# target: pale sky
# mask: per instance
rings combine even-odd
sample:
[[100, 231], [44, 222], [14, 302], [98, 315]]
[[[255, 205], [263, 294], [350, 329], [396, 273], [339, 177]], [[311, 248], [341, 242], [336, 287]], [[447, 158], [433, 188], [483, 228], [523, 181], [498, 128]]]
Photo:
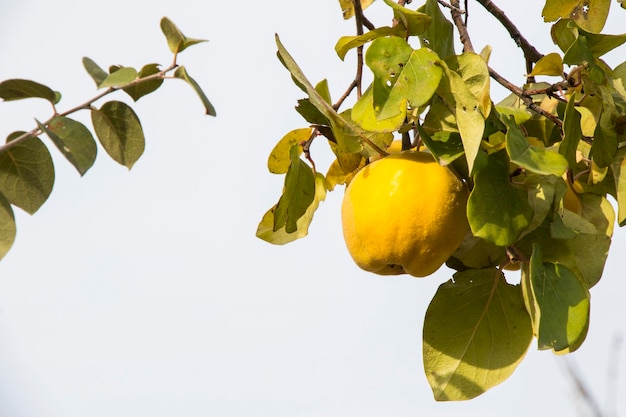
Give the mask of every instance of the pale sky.
[[[52, 148], [57, 178], [50, 200], [33, 217], [17, 211], [18, 240], [0, 264], [0, 416], [22, 417], [195, 416], [243, 417], [432, 416], [478, 415], [482, 416], [575, 415], [582, 407], [557, 355], [537, 351], [535, 342], [512, 378], [475, 400], [462, 403], [435, 403], [425, 378], [421, 356], [421, 332], [424, 313], [438, 285], [450, 278], [451, 271], [443, 268], [430, 278], [382, 277], [360, 271], [350, 260], [342, 239], [339, 212], [343, 188], [329, 194], [316, 213], [308, 238], [279, 248], [255, 238], [256, 226], [265, 211], [279, 199], [283, 179], [266, 171], [267, 154], [286, 132], [307, 125], [292, 108], [301, 94], [275, 56], [274, 36], [276, 32], [313, 83], [327, 77], [334, 97], [338, 98], [354, 75], [353, 52], [343, 64], [332, 50], [339, 36], [353, 34], [353, 21], [342, 21], [337, 0], [308, 2], [304, 6], [287, 0], [227, 2], [116, 0], [101, 4], [75, 0], [0, 2], [0, 79], [30, 78], [62, 92], [61, 111], [96, 95], [95, 85], [82, 68], [81, 57], [88, 56], [105, 68], [112, 64], [138, 67], [153, 62], [169, 65], [171, 56], [159, 28], [160, 17], [169, 16], [187, 35], [211, 40], [181, 53], [179, 60], [204, 89], [218, 111], [218, 118], [205, 117], [200, 103], [188, 85], [174, 79], [133, 106], [144, 124], [147, 151], [130, 172], [112, 162], [101, 148], [95, 165], [83, 178]], [[588, 338], [579, 351], [566, 357], [578, 366], [601, 403], [605, 406], [612, 339], [625, 332], [626, 305], [623, 301], [626, 233], [617, 228], [603, 280], [592, 290], [592, 316]], [[493, 22], [471, 1], [470, 29], [476, 50], [492, 44], [491, 66], [517, 84], [524, 81], [524, 67], [518, 50], [503, 29], [486, 30]], [[557, 51], [540, 16], [543, 1], [499, 2], [541, 52]], [[50, 107], [33, 99], [0, 104], [0, 137], [14, 130], [32, 130], [35, 120], [50, 117]], [[377, 24], [386, 24], [391, 18], [381, 0], [366, 13]], [[607, 33], [618, 33], [626, 14], [615, 2]], [[313, 148], [318, 165], [327, 166], [332, 158], [322, 141]], [[619, 392], [626, 392], [626, 346], [621, 346]], [[626, 400], [618, 404], [620, 413], [626, 416]], [[87, 113], [74, 116], [88, 124]], [[130, 101], [119, 93], [110, 99]], [[614, 59], [625, 56], [623, 47]]]

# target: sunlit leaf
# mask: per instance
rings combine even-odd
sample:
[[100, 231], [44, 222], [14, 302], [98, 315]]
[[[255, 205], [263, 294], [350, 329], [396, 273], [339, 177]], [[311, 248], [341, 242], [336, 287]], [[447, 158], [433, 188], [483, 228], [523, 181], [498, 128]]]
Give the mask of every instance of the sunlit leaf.
[[20, 79], [9, 79], [4, 81], [0, 82], [0, 98], [6, 101], [11, 101], [29, 98], [42, 98], [54, 104], [58, 103], [58, 94], [47, 86], [30, 80]]
[[313, 171], [305, 162], [300, 159], [297, 146], [292, 146], [290, 150], [291, 163], [286, 174], [283, 193], [273, 212], [274, 219], [273, 232], [277, 231], [284, 227], [286, 233], [292, 233], [298, 230], [297, 222], [306, 212], [308, 208], [315, 199], [315, 177]]
[[97, 147], [94, 139], [90, 131], [81, 123], [69, 118], [61, 116], [57, 116], [50, 121], [46, 127], [37, 121], [39, 127], [46, 133], [61, 152], [78, 171], [81, 176], [85, 174], [95, 161], [97, 153]]
[[187, 38], [173, 22], [168, 17], [164, 17], [161, 19], [160, 26], [162, 31], [166, 38], [170, 51], [175, 54], [181, 52], [188, 47], [197, 43], [206, 42], [206, 40], [201, 39]]
[[612, 164], [611, 167], [614, 173], [616, 179], [617, 187], [617, 197], [616, 197], [618, 204], [618, 224], [622, 226], [626, 225], [626, 159], [622, 159], [622, 160]]
[[[30, 137], [0, 153], [0, 191], [10, 203], [19, 207], [30, 214], [34, 214], [48, 198], [53, 188], [55, 173], [52, 159], [47, 148], [38, 137]], [[7, 143], [24, 134], [24, 132], [13, 132], [7, 139]]]
[[347, 185], [357, 173], [359, 169], [363, 167], [365, 163], [365, 158], [361, 157], [357, 154], [348, 154], [351, 155], [357, 155], [360, 157], [359, 162], [355, 169], [347, 171], [343, 169], [339, 158], [335, 159], [331, 164], [327, 172], [326, 177], [326, 188], [330, 191], [334, 190], [337, 185]]
[[565, 54], [563, 58], [563, 62], [571, 65], [580, 64], [586, 61], [589, 63], [593, 62], [593, 58], [597, 58], [618, 47], [626, 41], [626, 34], [616, 35], [600, 34], [588, 32], [581, 28], [573, 21], [569, 19], [561, 19], [552, 26], [551, 32], [553, 40]]
[[[344, 19], [349, 19], [354, 16], [355, 13], [353, 0], [339, 0], [340, 5]], [[360, 0], [362, 10], [364, 10], [375, 1], [373, 0]]]
[[406, 8], [391, 0], [384, 0], [385, 3], [393, 9], [394, 17], [399, 23], [405, 27], [409, 35], [413, 36], [417, 36], [423, 33], [429, 26], [431, 22], [431, 17], [423, 13]]
[[131, 108], [123, 102], [115, 101], [106, 102], [99, 110], [92, 108], [91, 117], [95, 132], [101, 144], [112, 159], [130, 169], [143, 153], [145, 145], [145, 141], [142, 127], [137, 116]]
[[425, 31], [419, 36], [420, 42], [422, 47], [427, 47], [437, 53], [439, 57], [444, 58], [451, 55], [455, 55], [454, 47], [453, 26], [451, 22], [447, 20], [444, 14], [442, 13], [436, 0], [427, 0], [425, 4], [417, 10], [424, 13], [432, 18], [432, 22]]
[[530, 318], [522, 301], [520, 286], [508, 285], [501, 272], [494, 268], [459, 272], [454, 275], [454, 279], [442, 284], [433, 298], [426, 312], [423, 333], [423, 359], [426, 375], [436, 400], [445, 401], [471, 399], [506, 380], [525, 356], [533, 336]]
[[427, 103], [436, 91], [442, 76], [442, 68], [436, 63], [440, 60], [437, 55], [428, 49], [424, 48], [415, 51], [404, 39], [397, 37], [376, 39], [366, 51], [365, 61], [374, 74], [373, 91], [373, 102], [376, 115], [380, 119], [388, 119], [398, 117], [399, 114], [406, 115], [407, 105], [416, 108]]
[[505, 152], [501, 151], [490, 155], [487, 159], [487, 165], [476, 173], [474, 179], [475, 185], [469, 197], [467, 210], [468, 218], [472, 231], [475, 235], [499, 246], [507, 246], [513, 243], [521, 233], [529, 224], [533, 213], [528, 201], [528, 196], [526, 190], [514, 186], [509, 179], [509, 162]]
[[348, 51], [363, 45], [378, 38], [390, 36], [398, 36], [402, 37], [406, 35], [406, 29], [399, 25], [392, 27], [387, 26], [374, 29], [358, 36], [342, 36], [337, 42], [335, 46], [335, 50], [340, 59], [344, 59]]
[[550, 53], [541, 58], [535, 65], [529, 76], [547, 75], [548, 76], [563, 76], [563, 61], [561, 55], [557, 53]]
[[364, 136], [363, 131], [356, 126], [352, 120], [347, 120], [340, 116], [333, 108], [319, 93], [308, 80], [293, 58], [284, 47], [277, 34], [275, 38], [278, 49], [278, 56], [281, 62], [289, 71], [295, 83], [307, 93], [310, 101], [331, 124], [332, 130], [338, 145], [342, 152], [360, 152], [363, 148], [363, 144], [368, 140]]
[[318, 173], [315, 176], [315, 194], [313, 202], [307, 208], [303, 215], [296, 221], [296, 230], [290, 234], [286, 230], [286, 225], [284, 225], [277, 230], [274, 230], [275, 221], [274, 217], [277, 206], [272, 207], [263, 217], [257, 229], [256, 236], [261, 239], [273, 244], [282, 245], [303, 237], [307, 236], [309, 227], [315, 211], [318, 207], [320, 202], [324, 200], [326, 195], [326, 190], [324, 182], [324, 177]]
[[539, 174], [561, 176], [568, 169], [568, 162], [561, 154], [544, 148], [531, 145], [521, 129], [510, 116], [503, 116], [502, 121], [507, 125], [506, 142], [506, 148], [511, 161], [531, 172]]
[[582, 28], [590, 32], [599, 33], [603, 28], [609, 12], [610, 4], [610, 0], [547, 0], [542, 13], [545, 22], [555, 21], [559, 19], [573, 19]]
[[534, 326], [536, 330], [539, 349], [551, 349], [558, 353], [565, 353], [575, 351], [585, 339], [589, 323], [590, 295], [586, 287], [569, 269], [560, 264], [543, 262], [543, 255], [540, 245], [534, 245], [529, 268], [532, 293], [532, 297], [536, 308], [534, 316]]
[[[149, 80], [138, 82], [128, 87], [124, 88], [124, 91], [135, 101], [146, 95], [151, 93], [160, 87], [163, 82], [163, 78], [154, 78]], [[160, 69], [158, 64], [149, 64], [142, 67], [137, 76], [140, 80], [141, 79], [160, 73]]]
[[179, 66], [174, 73], [174, 77], [181, 79], [187, 82], [194, 90], [201, 100], [203, 104], [207, 115], [216, 116], [216, 111], [215, 109], [202, 89], [199, 85], [188, 73], [184, 66]]
[[13, 210], [10, 204], [3, 195], [0, 194], [0, 259], [2, 259], [10, 249], [15, 241], [16, 233], [16, 225]]
[[118, 88], [130, 83], [137, 78], [138, 72], [134, 68], [128, 67], [123, 67], [112, 73], [107, 76], [98, 86], [98, 88], [102, 88], [113, 87]]
[[[288, 133], [280, 139], [271, 152], [268, 159], [268, 168], [271, 173], [279, 174], [283, 174], [287, 173], [291, 162], [291, 149], [294, 145], [310, 139], [312, 128], [302, 128], [293, 130]], [[297, 146], [298, 157], [302, 152], [302, 146]]]
[[371, 86], [363, 93], [361, 98], [355, 103], [351, 113], [353, 120], [364, 129], [373, 132], [392, 132], [397, 130], [404, 124], [406, 116], [406, 112], [400, 112], [396, 115], [386, 119], [377, 117], [374, 104], [373, 90]]

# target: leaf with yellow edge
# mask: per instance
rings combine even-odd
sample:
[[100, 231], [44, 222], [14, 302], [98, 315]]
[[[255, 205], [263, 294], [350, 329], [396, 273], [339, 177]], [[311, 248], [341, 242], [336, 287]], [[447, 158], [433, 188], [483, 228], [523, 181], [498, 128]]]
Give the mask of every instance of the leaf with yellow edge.
[[[275, 146], [271, 152], [268, 159], [268, 168], [271, 173], [280, 174], [286, 174], [291, 164], [290, 154], [290, 150], [293, 145], [307, 140], [310, 138], [313, 128], [302, 128], [293, 130], [286, 134]], [[298, 157], [302, 152], [302, 146], [297, 147]]]
[[599, 33], [603, 28], [607, 19], [610, 7], [610, 0], [547, 0], [542, 13], [545, 22], [555, 21], [559, 19], [571, 19], [577, 22], [580, 27], [590, 32]]
[[541, 58], [535, 65], [529, 76], [547, 75], [548, 76], [563, 76], [563, 61], [561, 55], [557, 53], [550, 53]]
[[[340, 5], [344, 19], [349, 19], [354, 16], [355, 13], [353, 0], [339, 0]], [[364, 10], [375, 1], [373, 0], [360, 0], [362, 10]]]
[[282, 245], [307, 236], [309, 227], [313, 217], [314, 213], [318, 207], [320, 202], [324, 201], [326, 194], [325, 181], [322, 174], [316, 172], [315, 177], [315, 193], [313, 201], [307, 208], [303, 215], [296, 221], [296, 232], [288, 233], [285, 225], [274, 231], [274, 214], [276, 209], [276, 205], [266, 212], [258, 226], [256, 236], [261, 239], [273, 244]]
[[478, 396], [507, 379], [514, 371], [525, 355], [533, 336], [530, 318], [523, 303], [519, 286], [508, 284], [499, 270], [494, 268], [469, 270], [454, 274], [454, 278], [439, 287], [426, 312], [423, 333], [423, 360], [427, 378], [436, 400], [441, 401], [467, 400]]

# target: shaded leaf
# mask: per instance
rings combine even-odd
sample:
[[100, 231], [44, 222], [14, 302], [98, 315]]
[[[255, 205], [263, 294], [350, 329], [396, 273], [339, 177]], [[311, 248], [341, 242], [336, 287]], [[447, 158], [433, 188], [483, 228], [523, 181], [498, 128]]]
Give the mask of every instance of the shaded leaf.
[[13, 245], [16, 235], [16, 225], [13, 210], [9, 202], [1, 193], [0, 196], [0, 259], [3, 258]]
[[[161, 86], [163, 82], [163, 78], [156, 78], [145, 81], [138, 82], [130, 86], [123, 89], [135, 102], [142, 97], [153, 92]], [[158, 64], [149, 64], [142, 67], [137, 76], [141, 79], [160, 73], [160, 69]]]
[[463, 145], [461, 139], [460, 134], [456, 132], [442, 131], [435, 132], [432, 136], [426, 132], [426, 131], [422, 126], [418, 124], [418, 129], [420, 137], [426, 146], [435, 157], [440, 164], [447, 165], [463, 155], [464, 153]]
[[53, 104], [57, 103], [60, 97], [55, 91], [44, 85], [31, 80], [19, 79], [11, 79], [0, 82], [0, 98], [6, 101], [11, 101], [29, 98], [41, 98], [46, 100]]
[[168, 17], [163, 17], [160, 22], [161, 29], [166, 38], [170, 51], [175, 54], [181, 52], [188, 47], [201, 42], [206, 42], [206, 40], [201, 39], [187, 38], [173, 22]]
[[451, 55], [455, 55], [454, 46], [453, 27], [452, 23], [448, 21], [444, 14], [442, 13], [436, 0], [427, 0], [425, 4], [417, 10], [426, 14], [432, 18], [431, 24], [428, 27], [419, 37], [420, 41], [422, 47], [427, 47], [434, 51], [439, 57], [444, 58]]
[[194, 79], [190, 77], [186, 70], [185, 66], [179, 66], [174, 73], [174, 77], [181, 79], [187, 82], [194, 90], [201, 100], [203, 104], [207, 115], [216, 116], [216, 111], [215, 109], [202, 89], [199, 85]]
[[481, 168], [474, 176], [475, 184], [468, 201], [467, 212], [470, 225], [473, 234], [499, 246], [507, 246], [513, 243], [530, 223], [533, 213], [528, 201], [527, 191], [516, 187], [509, 180], [509, 162], [505, 152], [501, 151], [488, 156], [486, 166]]
[[96, 86], [99, 86], [109, 74], [95, 63], [94, 61], [87, 57], [83, 57], [82, 62], [84, 67], [88, 74], [89, 74], [96, 84]]
[[586, 336], [589, 323], [590, 297], [587, 289], [569, 269], [560, 264], [543, 262], [541, 246], [534, 244], [530, 264], [530, 278], [533, 304], [535, 309], [533, 326], [537, 335], [538, 349], [551, 349], [558, 353], [566, 353], [574, 351], [581, 345]]
[[298, 230], [297, 222], [306, 212], [308, 208], [315, 199], [315, 177], [313, 171], [305, 162], [300, 159], [297, 145], [290, 148], [290, 156], [291, 162], [285, 178], [284, 189], [283, 193], [277, 204], [273, 213], [274, 219], [273, 232], [277, 231], [284, 227], [286, 233], [292, 233]]
[[95, 161], [97, 153], [97, 147], [94, 139], [90, 131], [81, 123], [67, 117], [59, 116], [54, 118], [45, 126], [38, 122], [38, 126], [46, 133], [61, 152], [78, 171], [81, 176], [85, 174]]
[[580, 140], [582, 137], [581, 120], [581, 116], [579, 112], [575, 111], [575, 100], [573, 96], [568, 102], [565, 111], [563, 123], [563, 139], [559, 145], [559, 153], [565, 157], [570, 167], [574, 167], [576, 164], [576, 153]]
[[544, 148], [530, 145], [521, 128], [517, 125], [512, 117], [508, 116], [504, 116], [501, 120], [507, 125], [506, 142], [506, 148], [512, 162], [532, 172], [539, 174], [560, 176], [564, 174], [568, 167], [568, 161], [559, 153], [548, 150]]
[[[291, 148], [296, 145], [311, 138], [312, 128], [302, 128], [293, 130], [288, 133], [280, 139], [271, 152], [268, 159], [268, 168], [271, 173], [280, 174], [284, 174], [288, 172], [291, 162]], [[297, 146], [297, 151], [299, 157], [302, 152], [302, 146]]]
[[130, 169], [143, 153], [145, 145], [145, 141], [143, 131], [139, 120], [137, 116], [131, 108], [123, 102], [115, 101], [106, 102], [99, 110], [92, 108], [91, 115], [92, 121], [95, 132], [101, 144], [112, 159]]
[[[10, 203], [19, 207], [30, 214], [34, 214], [48, 198], [53, 188], [55, 173], [52, 159], [47, 148], [38, 137], [29, 137], [0, 154], [0, 191]], [[25, 132], [13, 132], [7, 139], [7, 143], [20, 136]]]
[[324, 200], [326, 195], [326, 190], [323, 175], [317, 173], [315, 176], [315, 194], [313, 202], [307, 208], [303, 215], [296, 221], [296, 230], [290, 234], [286, 230], [286, 225], [284, 225], [277, 230], [274, 230], [276, 205], [266, 212], [257, 228], [256, 236], [261, 239], [273, 244], [282, 245], [303, 237], [307, 236], [309, 227], [315, 211], [318, 207], [320, 202]]
[[524, 357], [532, 339], [531, 322], [522, 300], [520, 287], [507, 284], [502, 273], [495, 269], [470, 270], [456, 273], [453, 279], [441, 285], [432, 300], [426, 312], [423, 333], [423, 359], [426, 375], [436, 400], [442, 401], [471, 399], [506, 380]]

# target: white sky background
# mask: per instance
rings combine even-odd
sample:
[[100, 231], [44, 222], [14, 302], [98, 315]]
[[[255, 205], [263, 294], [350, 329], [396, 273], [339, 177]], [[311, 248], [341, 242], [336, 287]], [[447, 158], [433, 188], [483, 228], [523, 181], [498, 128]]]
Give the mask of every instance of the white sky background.
[[[342, 21], [337, 0], [296, 3], [286, 0], [226, 2], [112, 0], [105, 5], [80, 0], [0, 2], [0, 80], [28, 77], [64, 93], [59, 108], [63, 111], [95, 95], [95, 86], [80, 64], [85, 55], [106, 67], [112, 63], [138, 67], [153, 62], [169, 65], [171, 56], [158, 26], [161, 16], [168, 16], [189, 36], [211, 39], [182, 53], [179, 60], [204, 88], [217, 109], [218, 118], [207, 117], [189, 86], [175, 79], [135, 105], [147, 137], [146, 152], [130, 173], [110, 160], [101, 148], [95, 165], [83, 178], [52, 149], [57, 175], [52, 197], [33, 217], [17, 212], [18, 236], [15, 245], [0, 265], [0, 416], [24, 417], [185, 416], [255, 417], [386, 416], [480, 416], [574, 415], [583, 408], [556, 355], [532, 347], [511, 379], [477, 399], [463, 403], [436, 403], [426, 382], [421, 357], [421, 331], [424, 312], [438, 285], [451, 277], [445, 267], [431, 278], [381, 277], [362, 272], [351, 261], [342, 241], [339, 212], [343, 189], [332, 192], [318, 210], [308, 238], [283, 247], [272, 246], [254, 237], [260, 216], [279, 198], [283, 178], [267, 173], [266, 159], [275, 142], [291, 129], [307, 125], [292, 108], [302, 95], [275, 57], [275, 31], [313, 83], [328, 77], [333, 95], [338, 98], [354, 75], [353, 52], [343, 65], [332, 49], [339, 36], [354, 33], [354, 21]], [[625, 331], [624, 232], [618, 228], [603, 280], [592, 291], [592, 322], [587, 342], [569, 358], [575, 362], [604, 405], [612, 339]], [[476, 49], [492, 44], [492, 66], [517, 84], [524, 82], [522, 56], [507, 35], [471, 1], [470, 31]], [[500, 2], [526, 35], [544, 54], [555, 50], [540, 16], [542, 1]], [[35, 100], [0, 104], [0, 135], [34, 127], [33, 118], [49, 118], [50, 107]], [[391, 20], [384, 3], [376, 2], [366, 13], [378, 25]], [[622, 33], [625, 14], [615, 3], [608, 33]], [[324, 171], [331, 156], [321, 141], [312, 151]], [[626, 393], [626, 349], [622, 344], [619, 392]], [[623, 60], [624, 47], [614, 57], [613, 64]], [[626, 400], [621, 400], [619, 411], [626, 415]], [[120, 93], [109, 98], [131, 102]], [[74, 117], [88, 123], [87, 113]]]

